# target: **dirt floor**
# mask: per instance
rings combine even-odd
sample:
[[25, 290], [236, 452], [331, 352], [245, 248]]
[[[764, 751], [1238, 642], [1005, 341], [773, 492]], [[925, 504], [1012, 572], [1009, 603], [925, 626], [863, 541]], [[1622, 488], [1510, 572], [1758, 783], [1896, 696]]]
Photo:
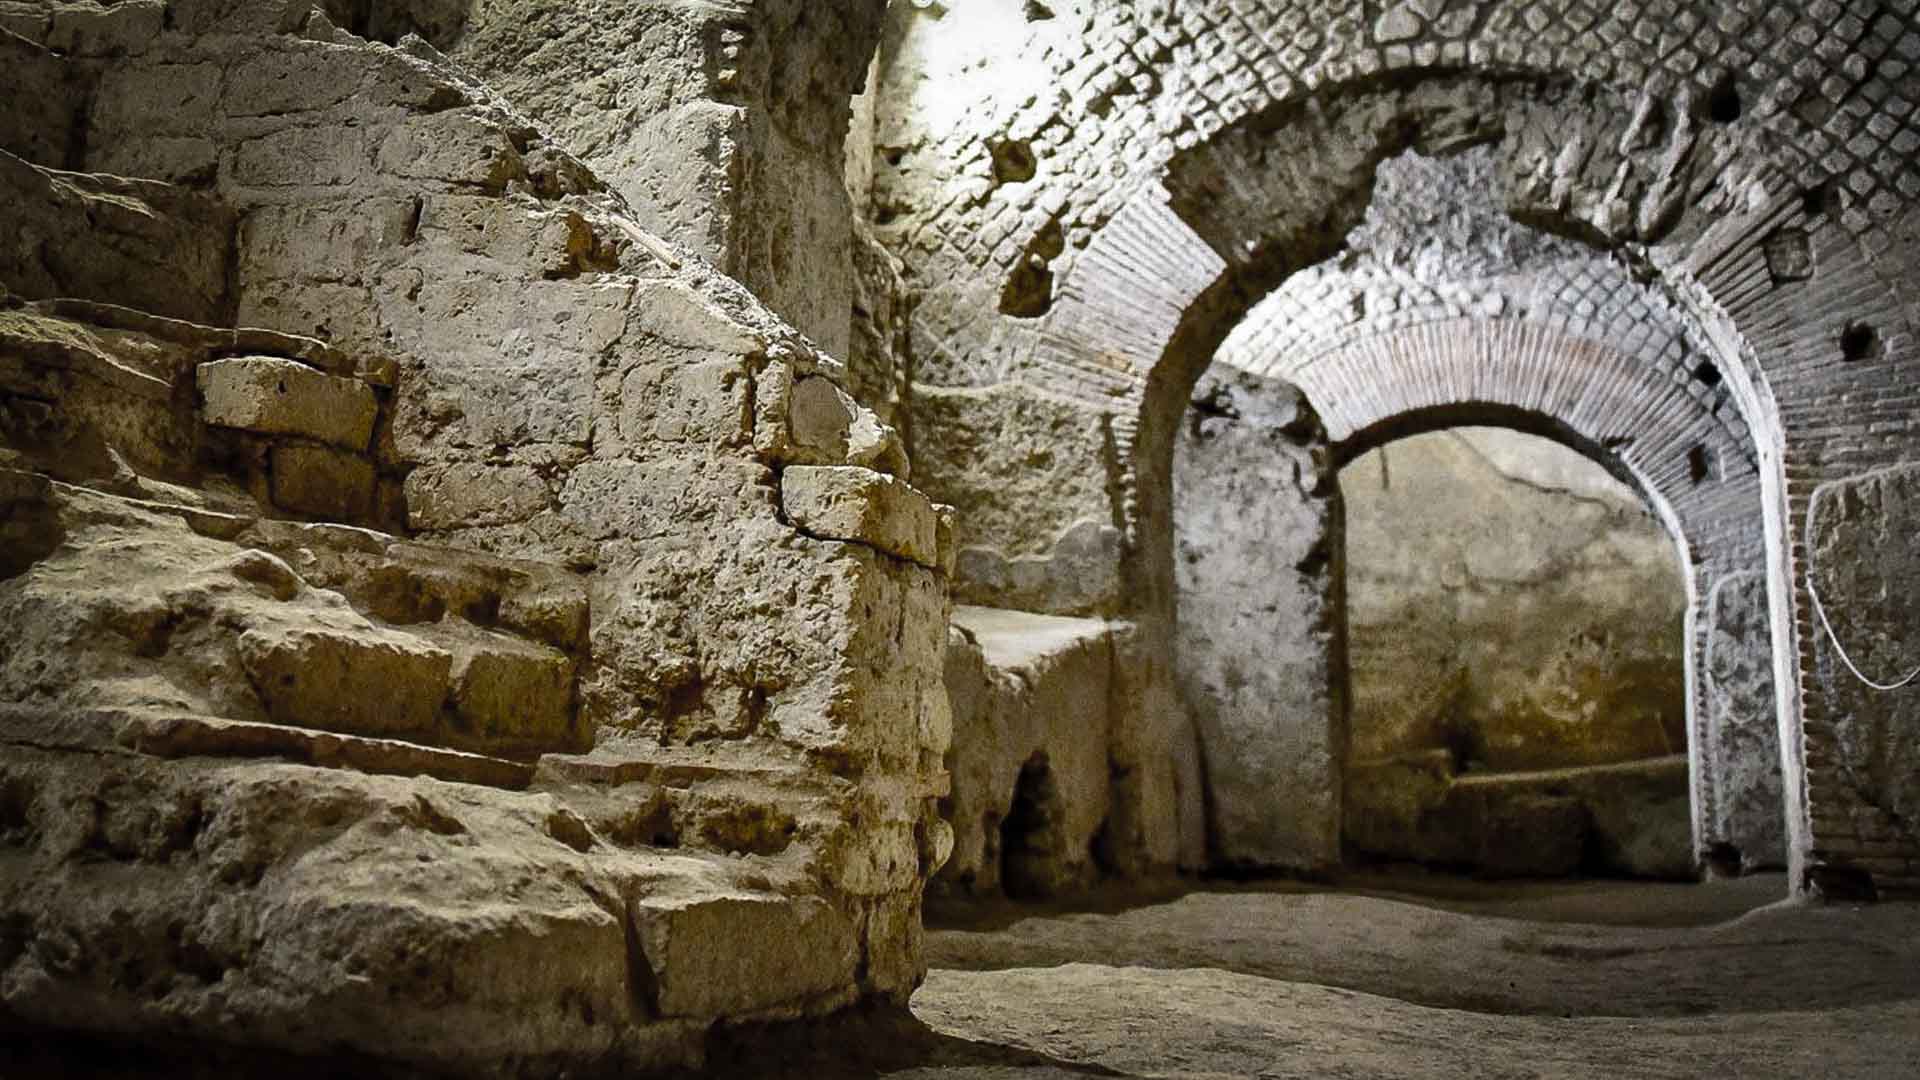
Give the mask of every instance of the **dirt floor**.
[[1488, 884], [1415, 872], [1349, 878], [1339, 889], [1277, 884], [1100, 897], [1075, 909], [935, 911], [927, 941], [933, 971], [912, 1002], [917, 1021], [879, 1040], [889, 1045], [859, 1074], [909, 1080], [1037, 1080], [1064, 1076], [1467, 1078], [1575, 1077], [1920, 1078], [1920, 905], [1849, 906], [1780, 902], [1786, 883], [1777, 875], [1698, 885], [1618, 883]]

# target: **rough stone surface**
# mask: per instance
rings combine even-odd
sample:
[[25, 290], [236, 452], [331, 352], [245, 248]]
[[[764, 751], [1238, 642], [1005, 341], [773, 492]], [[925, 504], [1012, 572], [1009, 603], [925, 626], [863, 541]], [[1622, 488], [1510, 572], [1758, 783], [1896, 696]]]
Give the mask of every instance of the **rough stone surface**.
[[1401, 440], [1358, 457], [1339, 474], [1346, 517], [1346, 586], [1353, 712], [1351, 754], [1358, 761], [1442, 746], [1455, 752], [1461, 768], [1528, 769], [1603, 763], [1686, 752], [1688, 745], [1683, 617], [1688, 596], [1673, 542], [1636, 494], [1573, 451], [1536, 437], [1490, 429], [1465, 429]]
[[429, 21], [417, 29], [540, 121], [632, 204], [641, 225], [706, 257], [831, 353], [845, 357], [853, 331], [855, 241], [844, 165], [850, 98], [862, 88], [886, 6], [883, 0], [865, 0], [826, 7], [795, 0], [753, 4], [741, 9], [672, 3], [631, 4], [612, 15], [590, 4], [489, 0], [440, 23]]
[[967, 603], [1073, 616], [1117, 609], [1118, 554], [1096, 531], [1112, 527], [1113, 513], [1107, 477], [1086, 475], [1082, 463], [1110, 453], [1111, 435], [1101, 414], [1077, 405], [1005, 389], [949, 392], [931, 388], [916, 394], [910, 451], [933, 499], [957, 508], [959, 549], [974, 553], [963, 560], [956, 586]]
[[199, 368], [196, 377], [205, 422], [218, 426], [243, 429], [263, 434], [299, 436], [355, 450], [367, 448], [379, 410], [371, 388], [358, 381], [325, 375], [301, 364], [275, 358], [261, 357], [214, 361]]
[[[1126, 910], [1027, 917], [1009, 926], [944, 929], [931, 934], [935, 969], [914, 1004], [915, 1014], [964, 1052], [954, 1061], [929, 1052], [909, 1076], [926, 1080], [1057, 1079], [1098, 1069], [1129, 1075], [1309, 1077], [1336, 1068], [1394, 1080], [1601, 1074], [1667, 1080], [1714, 1072], [1781, 1080], [1809, 1073], [1863, 1080], [1899, 1075], [1916, 1051], [1916, 1007], [1909, 994], [1914, 916], [1909, 906], [1780, 906], [1748, 911], [1765, 896], [1754, 891], [1716, 902], [1672, 886], [1618, 885], [1574, 891], [1565, 886], [1490, 886], [1445, 896], [1430, 881], [1366, 880], [1384, 893], [1359, 896], [1302, 888], [1202, 893]], [[1774, 977], [1782, 964], [1797, 974], [1790, 983]], [[1509, 1059], [1487, 1062], [1489, 1046]]]
[[1688, 809], [1689, 789], [1688, 762], [1684, 756], [1530, 772], [1456, 773], [1447, 751], [1431, 751], [1355, 764], [1348, 769], [1345, 837], [1353, 852], [1372, 859], [1402, 860], [1470, 870], [1488, 876], [1563, 876], [1580, 873], [1688, 880], [1697, 877]]
[[1778, 714], [1776, 710], [1765, 578], [1755, 574], [1728, 577], [1715, 586], [1709, 605], [1711, 627], [1706, 663], [1709, 744], [1703, 753], [1715, 760], [1714, 837], [1733, 849], [1718, 851], [1718, 858], [1736, 857], [1743, 867], [1778, 867], [1786, 864], [1786, 840]]
[[1324, 435], [1306, 400], [1289, 385], [1233, 374], [1198, 389], [1174, 460], [1176, 581], [1179, 602], [1174, 675], [1194, 718], [1205, 758], [1209, 798], [1209, 836], [1215, 859], [1226, 864], [1307, 869], [1338, 863], [1340, 855], [1341, 769], [1347, 737], [1340, 588], [1341, 509]]
[[172, 317], [216, 324], [228, 312], [231, 210], [200, 193], [144, 179], [61, 172], [36, 165], [0, 148], [0, 195], [12, 209], [6, 243], [0, 247], [0, 271], [10, 292], [33, 299], [74, 297], [126, 305]]
[[853, 466], [790, 466], [782, 475], [782, 501], [785, 511], [799, 528], [822, 538], [857, 542], [928, 567], [937, 565], [936, 533], [937, 517], [932, 503], [922, 494], [890, 476]]
[[1122, 535], [1114, 526], [1095, 520], [1083, 520], [1067, 528], [1046, 553], [1008, 557], [995, 547], [968, 547], [956, 553], [954, 593], [958, 601], [1048, 614], [1082, 616], [1116, 609], [1121, 603], [1120, 567]]
[[954, 829], [954, 850], [934, 883], [941, 891], [965, 898], [1006, 894], [1032, 900], [1073, 894], [1091, 885], [1102, 868], [1095, 862], [1111, 805], [1111, 761], [1115, 716], [1126, 711], [1115, 677], [1115, 629], [1102, 621], [1051, 617], [993, 609], [956, 607], [947, 655], [946, 684], [952, 702], [955, 734], [949, 761], [953, 791], [943, 803], [943, 814]]
[[[0, 1026], [41, 1044], [155, 1047], [216, 1070], [227, 1052], [308, 1066], [522, 1077], [693, 1067], [742, 1030], [903, 1006], [923, 974], [922, 892], [956, 842], [978, 888], [1057, 894], [1111, 875], [1331, 861], [1345, 722], [1323, 463], [1287, 437], [1208, 479], [1231, 498], [1187, 504], [1194, 390], [1216, 357], [1298, 384], [1334, 443], [1523, 414], [1633, 477], [1686, 554], [1692, 682], [1686, 702], [1697, 844], [1742, 849], [1770, 795], [1760, 716], [1777, 716], [1784, 850], [1794, 888], [1863, 896], [1920, 892], [1909, 692], [1864, 686], [1910, 667], [1920, 137], [1911, 88], [1920, 24], [1903, 4], [1464, 2], [1194, 4], [989, 0], [974, 3], [442, 0], [0, 0], [0, 600]], [[1402, 797], [1443, 790], [1479, 808], [1486, 864], [1515, 872], [1602, 850], [1635, 865], [1680, 865], [1669, 760], [1654, 787], [1595, 793], [1560, 775], [1509, 793], [1490, 774], [1408, 777]], [[1007, 658], [947, 625], [955, 596], [1011, 622], [1075, 615], [1071, 637]], [[1261, 605], [1292, 616], [1278, 667], [1247, 647]], [[1183, 578], [1181, 542], [1221, 572]], [[956, 706], [983, 740], [950, 748]], [[990, 805], [1013, 824], [988, 858]]]
[[1916, 530], [1920, 530], [1920, 467], [1902, 464], [1824, 486], [1810, 502], [1806, 550], [1809, 578], [1818, 600], [1811, 667], [1829, 675], [1837, 685], [1832, 741], [1817, 748], [1832, 755], [1841, 790], [1850, 793], [1854, 804], [1814, 802], [1815, 823], [1832, 822], [1831, 840], [1823, 839], [1814, 852], [1865, 870], [1885, 887], [1903, 888], [1915, 871], [1905, 852], [1920, 844], [1920, 775], [1908, 766], [1920, 749], [1912, 704], [1920, 683], [1895, 687], [1920, 667], [1920, 627], [1916, 627], [1915, 573], [1910, 561]]
[[[699, 1065], [715, 1021], [788, 1022], [871, 1002], [900, 1004], [921, 976], [919, 894], [949, 848], [937, 814], [951, 710], [941, 680], [946, 605], [937, 511], [907, 485], [898, 435], [844, 391], [845, 368], [699, 256], [655, 235], [590, 166], [429, 42], [455, 46], [464, 23], [449, 6], [60, 5], [0, 72], [9, 100], [49, 93], [67, 134], [37, 142], [10, 128], [0, 284], [0, 499], [7, 509], [0, 609], [0, 742], [7, 744], [0, 862], [0, 1024], [105, 1044], [160, 1041], [244, 1054], [343, 1055], [385, 1068], [516, 1076]], [[814, 119], [844, 108], [865, 60], [817, 85], [772, 61], [774, 42], [800, 40], [798, 5], [736, 42], [724, 13], [648, 11], [701, 31], [658, 70], [746, 46], [751, 96], [806, 148], [746, 138], [728, 152], [756, 192], [741, 203], [733, 254], [784, 285], [821, 340], [842, 348], [852, 320], [849, 275], [803, 261], [846, 259], [846, 199], [805, 194], [840, 161], [838, 131]], [[847, 535], [823, 540], [784, 517], [781, 478], [856, 472]], [[789, 152], [835, 165], [789, 176]], [[804, 405], [837, 405], [824, 429]]]
[[[895, 6], [878, 68], [870, 210], [878, 234], [921, 285], [907, 334], [919, 399], [956, 392], [1076, 401], [1108, 415], [1117, 453], [1084, 456], [1074, 477], [1109, 490], [1142, 634], [1154, 638], [1171, 612], [1170, 462], [1195, 378], [1262, 300], [1296, 276], [1355, 279], [1344, 259], [1383, 182], [1410, 195], [1384, 250], [1407, 271], [1377, 288], [1339, 290], [1267, 325], [1288, 342], [1316, 334], [1331, 348], [1270, 359], [1324, 369], [1336, 400], [1316, 401], [1331, 430], [1420, 408], [1458, 417], [1496, 405], [1528, 409], [1628, 460], [1686, 545], [1694, 573], [1692, 662], [1703, 673], [1707, 595], [1724, 573], [1767, 574], [1791, 863], [1805, 869], [1820, 836], [1824, 862], [1899, 877], [1920, 847], [1855, 823], [1879, 812], [1837, 765], [1836, 743], [1854, 705], [1844, 671], [1817, 660], [1805, 565], [1792, 552], [1817, 487], [1912, 458], [1916, 412], [1905, 369], [1914, 356], [1912, 272], [1920, 253], [1908, 70], [1920, 31], [1908, 12], [1843, 2], [1785, 12], [1669, 4], [1593, 10], [1583, 3], [1394, 4], [1330, 13], [1304, 2], [1264, 5], [1042, 5], [1054, 19], [1017, 4]], [[1483, 288], [1514, 229], [1485, 230], [1488, 209], [1525, 223], [1545, 260], [1497, 288]], [[1701, 840], [1712, 843], [1713, 762], [1697, 766]], [[1046, 508], [968, 546], [1005, 546], [1053, 512]], [[1706, 744], [1707, 687], [1694, 684], [1689, 740]], [[1398, 242], [1457, 233], [1464, 245]], [[1554, 359], [1553, 337], [1586, 342]], [[1475, 254], [1454, 273], [1441, 252]], [[930, 469], [930, 487], [956, 482]]]

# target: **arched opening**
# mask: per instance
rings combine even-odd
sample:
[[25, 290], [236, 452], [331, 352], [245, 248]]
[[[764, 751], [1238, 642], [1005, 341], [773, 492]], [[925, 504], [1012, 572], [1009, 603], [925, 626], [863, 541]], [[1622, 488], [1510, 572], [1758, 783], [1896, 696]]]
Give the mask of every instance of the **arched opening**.
[[1544, 438], [1503, 428], [1462, 427], [1416, 435], [1359, 452], [1338, 471], [1344, 528], [1350, 733], [1343, 775], [1342, 836], [1349, 861], [1418, 863], [1491, 875], [1600, 875], [1684, 879], [1695, 874], [1689, 807], [1686, 634], [1687, 582], [1674, 540], [1638, 493], [1582, 454]]
[[1038, 751], [1021, 766], [1014, 788], [1010, 812], [999, 825], [999, 852], [1002, 884], [1008, 896], [1014, 899], [1039, 899], [1057, 895], [1072, 881], [1063, 879], [1061, 848], [1068, 842], [1062, 830], [1061, 796], [1044, 751]]
[[[1023, 499], [1044, 509], [1030, 533], [982, 528], [968, 539], [1006, 555], [960, 577], [974, 604], [1069, 615], [1040, 592], [998, 585], [1015, 567], [1066, 565], [1067, 526], [1094, 522], [1121, 532], [1119, 585], [1075, 613], [1128, 621], [1130, 682], [1101, 735], [1111, 741], [1116, 831], [1135, 851], [1157, 860], [1253, 878], [1262, 872], [1329, 870], [1356, 797], [1343, 761], [1366, 719], [1341, 676], [1358, 606], [1343, 591], [1352, 522], [1338, 496], [1338, 468], [1423, 426], [1488, 423], [1487, 408], [1531, 415], [1535, 427], [1603, 462], [1652, 509], [1641, 542], [1660, 552], [1669, 607], [1650, 617], [1665, 632], [1657, 743], [1672, 785], [1665, 821], [1683, 873], [1753, 867], [1751, 836], [1792, 832], [1795, 859], [1860, 855], [1845, 824], [1818, 824], [1834, 741], [1820, 736], [1822, 642], [1798, 619], [1794, 535], [1812, 535], [1795, 502], [1854, 451], [1804, 377], [1817, 365], [1882, 364], [1873, 342], [1841, 325], [1837, 226], [1801, 219], [1803, 187], [1766, 166], [1784, 99], [1689, 58], [1640, 93], [1642, 72], [1562, 65], [1553, 29], [1531, 15], [1537, 47], [1475, 54], [1472, 26], [1489, 11], [1462, 5], [1383, 5], [1349, 15], [1384, 47], [1284, 78], [1164, 78], [1144, 53], [1211, 39], [1192, 28], [1209, 5], [1159, 6], [1143, 51], [1149, 75], [1130, 82], [1131, 61], [1099, 90], [1100, 110], [1031, 124], [1051, 169], [1098, 161], [1098, 176], [1082, 174], [1070, 196], [1032, 207], [954, 189], [967, 210], [927, 214], [937, 224], [978, 225], [927, 241], [963, 251], [924, 264], [946, 270], [988, 253], [996, 271], [1015, 281], [1029, 264], [1013, 257], [1043, 221], [1064, 222], [1067, 244], [1049, 263], [1048, 309], [1019, 324], [992, 319], [974, 351], [952, 348], [987, 302], [957, 285], [933, 289], [917, 328], [931, 469], [980, 461], [981, 432], [1019, 403], [1056, 432], [1071, 433], [947, 501], [1001, 511]], [[1437, 258], [1438, 280], [1379, 276], [1319, 295], [1295, 286], [1354, 270], [1354, 230], [1380, 202], [1378, 184], [1408, 150], [1442, 162], [1478, 155], [1492, 162], [1480, 185], [1501, 216], [1537, 226], [1571, 270], [1517, 290], [1446, 279], [1461, 263]], [[1295, 907], [1255, 905], [1246, 894], [1292, 886], [1236, 880], [1215, 902], [1170, 905], [1138, 921], [1178, 964], [1224, 959], [1266, 927], [1313, 925], [1310, 913], [1353, 899], [1338, 877]], [[1104, 940], [1123, 919], [1021, 928], [1008, 968], [1099, 957], [1120, 966], [1148, 963], [1131, 943]], [[1531, 855], [1526, 830], [1558, 814], [1583, 862], [1593, 811], [1555, 789], [1502, 817], [1499, 847]], [[1397, 971], [1435, 954], [1460, 955], [1449, 934], [1392, 936], [1384, 918], [1368, 918], [1342, 956], [1380, 956]], [[1483, 958], [1448, 973], [1448, 1008], [1488, 1009]], [[1479, 739], [1440, 740], [1459, 776], [1505, 775]], [[1240, 22], [1220, 34], [1224, 71], [1239, 41], [1294, 46], [1295, 28], [1234, 15], [1263, 32], [1243, 35]], [[1249, 357], [1231, 345], [1277, 296], [1304, 301], [1262, 326], [1275, 332]], [[1422, 226], [1447, 227], [1461, 204], [1452, 188], [1419, 190]], [[1618, 971], [1584, 930], [1581, 940], [1547, 947], [1558, 960]], [[1423, 20], [1458, 26], [1463, 48], [1419, 41]], [[1137, 139], [1120, 122], [1134, 94], [1154, 108]], [[1502, 927], [1500, 949], [1524, 952], [1543, 935]], [[1197, 758], [1200, 796], [1183, 804], [1184, 754]], [[1054, 469], [1068, 452], [1099, 463], [1066, 481]], [[1724, 766], [1733, 760], [1767, 763], [1768, 787]], [[947, 968], [974, 967], [973, 942], [952, 942]], [[1810, 852], [1808, 805], [1831, 850]], [[1833, 296], [1826, 313], [1801, 307], [1806, 295]], [[1312, 931], [1285, 942], [1295, 957], [1310, 950]], [[1511, 772], [1546, 772], [1553, 762], [1513, 762]]]
[[[1665, 655], [1668, 687], [1647, 738], [1629, 757], [1666, 757], [1648, 794], [1663, 804], [1665, 854], [1625, 858], [1624, 826], [1603, 830], [1595, 857], [1578, 838], [1558, 867], [1682, 878], [1707, 865], [1775, 866], [1783, 861], [1783, 808], [1770, 641], [1711, 600], [1735, 577], [1766, 581], [1764, 545], [1751, 523], [1765, 516], [1760, 457], [1707, 334], [1661, 291], [1583, 245], [1517, 224], [1497, 198], [1497, 157], [1484, 147], [1427, 156], [1418, 143], [1374, 165], [1372, 190], [1335, 254], [1285, 277], [1268, 293], [1220, 297], [1218, 311], [1190, 308], [1183, 326], [1216, 342], [1211, 366], [1197, 363], [1202, 345], [1177, 333], [1143, 392], [1138, 474], [1140, 572], [1151, 582], [1162, 535], [1169, 535], [1174, 672], [1206, 765], [1209, 862], [1242, 870], [1331, 866], [1342, 859], [1349, 741], [1367, 742], [1352, 713], [1368, 711], [1348, 677], [1352, 596], [1344, 594], [1345, 535], [1334, 473], [1364, 452], [1427, 431], [1486, 423], [1546, 436], [1622, 492], [1647, 529], [1668, 578]], [[1582, 669], [1585, 687], [1560, 686], [1562, 715], [1623, 708], [1603, 676], [1566, 655], [1612, 656], [1618, 634], [1554, 635], [1567, 649], [1534, 648], [1527, 665]], [[1509, 772], [1599, 764], [1564, 747], [1561, 754], [1506, 754]], [[1491, 621], [1467, 648], [1517, 649]], [[1439, 853], [1435, 861], [1525, 868], [1515, 860]], [[1709, 677], [1714, 661], [1745, 673], [1732, 689]], [[1176, 375], [1196, 381], [1185, 400], [1171, 398]], [[1477, 778], [1460, 797], [1485, 800], [1489, 785]], [[1454, 770], [1489, 755], [1464, 746]], [[1566, 789], [1566, 778], [1538, 777], [1537, 786]], [[1397, 842], [1383, 854], [1418, 852], [1417, 844]], [[1230, 553], [1234, 541], [1252, 543], [1250, 557]], [[1444, 803], [1453, 771], [1432, 792]], [[1415, 818], [1436, 806], [1403, 806]]]
[[[1443, 160], [1488, 145], [1496, 162], [1518, 155], [1539, 129], [1501, 131], [1494, 102], [1511, 97], [1511, 110], [1562, 110], [1553, 90], [1436, 80], [1407, 86], [1385, 85], [1357, 102], [1242, 125], [1170, 164], [1164, 189], [1140, 195], [1102, 236], [1113, 241], [1082, 257], [1078, 269], [1139, 261], [1166, 267], [1155, 296], [1123, 304], [1096, 290], [1068, 285], [1068, 302], [1051, 320], [1056, 356], [1138, 356], [1143, 345], [1159, 352], [1142, 370], [1126, 491], [1134, 542], [1129, 573], [1143, 622], [1183, 641], [1190, 600], [1179, 588], [1173, 541], [1173, 461], [1193, 388], [1257, 307], [1316, 266], [1344, 256], [1376, 200], [1380, 165], [1410, 151]], [[1673, 533], [1689, 537], [1693, 608], [1688, 616], [1688, 664], [1698, 667], [1705, 631], [1697, 605], [1719, 576], [1747, 566], [1774, 582], [1753, 539], [1755, 519], [1775, 519], [1769, 501], [1778, 491], [1763, 474], [1776, 466], [1752, 434], [1774, 426], [1746, 363], [1718, 324], [1692, 333], [1705, 352], [1671, 376], [1618, 348], [1631, 339], [1591, 318], [1594, 303], [1539, 321], [1502, 316], [1500, 295], [1482, 308], [1450, 307], [1325, 349], [1308, 394], [1339, 438], [1400, 412], [1493, 401], [1537, 412], [1619, 456], [1657, 498]], [[1320, 780], [1331, 793], [1313, 824], [1293, 822], [1298, 835], [1270, 848], [1295, 850], [1281, 865], [1324, 865], [1337, 854], [1326, 819], [1339, 816], [1337, 784]], [[1196, 733], [1216, 795], [1221, 760], [1245, 774], [1234, 782], [1298, 786], [1292, 765], [1261, 777], [1236, 751], [1209, 746], [1205, 718]], [[1675, 417], [1701, 417], [1724, 445], [1711, 475], [1696, 480], [1694, 424]], [[1576, 220], [1541, 209], [1539, 219], [1606, 252], [1632, 252]], [[1221, 859], [1218, 798], [1209, 801], [1210, 862], [1260, 865], [1270, 860], [1260, 851]], [[1629, 266], [1625, 278], [1668, 299], [1664, 306], [1693, 315], [1692, 301]], [[1715, 815], [1710, 799], [1695, 799], [1695, 852]], [[1332, 759], [1343, 721], [1335, 720], [1307, 758]], [[1502, 217], [1529, 217], [1521, 192], [1509, 189], [1498, 203]], [[1270, 171], [1276, 157], [1316, 161], [1312, 176]], [[1130, 321], [1129, 336], [1093, 329], [1096, 316]], [[1692, 376], [1702, 358], [1721, 376], [1713, 385]], [[1187, 235], [1185, 265], [1164, 253]], [[1712, 782], [1695, 754], [1695, 789]], [[1697, 711], [1689, 732], [1697, 746], [1705, 715]], [[1440, 354], [1487, 361], [1448, 366]], [[1680, 516], [1710, 524], [1700, 530], [1682, 527]], [[1337, 156], [1312, 156], [1326, 146], [1339, 146]], [[1068, 334], [1099, 334], [1093, 343]]]

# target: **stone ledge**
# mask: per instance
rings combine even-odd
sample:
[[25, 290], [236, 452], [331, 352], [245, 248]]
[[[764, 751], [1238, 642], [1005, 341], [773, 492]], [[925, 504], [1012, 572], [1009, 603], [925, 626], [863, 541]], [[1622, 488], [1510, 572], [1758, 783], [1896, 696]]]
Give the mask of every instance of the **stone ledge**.
[[796, 528], [820, 538], [861, 543], [933, 570], [939, 567], [937, 546], [938, 515], [930, 500], [911, 486], [891, 476], [856, 466], [790, 466], [782, 472], [782, 504]]
[[115, 737], [120, 746], [161, 758], [204, 757], [275, 757], [315, 766], [394, 776], [423, 775], [446, 781], [521, 791], [531, 785], [534, 769], [531, 764], [391, 740], [356, 737], [269, 724], [176, 714], [125, 717]]
[[586, 755], [548, 754], [541, 756], [536, 770], [541, 783], [571, 782], [606, 787], [649, 784], [672, 788], [685, 788], [710, 781], [740, 779], [774, 783], [806, 784], [817, 781], [816, 774], [803, 766], [729, 761], [716, 755], [692, 755], [665, 748], [645, 758], [619, 756], [618, 751], [598, 750]]

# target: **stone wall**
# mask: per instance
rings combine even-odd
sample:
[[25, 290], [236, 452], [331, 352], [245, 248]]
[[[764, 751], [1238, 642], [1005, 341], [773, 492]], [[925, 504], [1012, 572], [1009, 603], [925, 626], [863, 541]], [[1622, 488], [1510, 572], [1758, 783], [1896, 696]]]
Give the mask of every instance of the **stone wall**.
[[[1818, 628], [1816, 670], [1836, 685], [1831, 747], [1810, 753], [1810, 764], [1830, 768], [1851, 798], [1832, 811], [1816, 811], [1815, 828], [1827, 832], [1818, 849], [1884, 888], [1905, 889], [1920, 871], [1920, 781], [1911, 765], [1917, 755], [1914, 700], [1920, 693], [1920, 628], [1916, 628], [1914, 574], [1910, 564], [1915, 529], [1920, 527], [1920, 468], [1908, 464], [1821, 487], [1812, 499], [1804, 551]], [[1858, 891], [1862, 883], [1841, 878], [1834, 887]]]
[[1174, 660], [1175, 680], [1191, 712], [1205, 759], [1210, 856], [1220, 866], [1318, 868], [1340, 862], [1341, 772], [1347, 736], [1341, 506], [1323, 429], [1302, 395], [1286, 384], [1234, 372], [1198, 388], [1173, 463], [1177, 619]]
[[1347, 520], [1346, 572], [1353, 709], [1351, 755], [1357, 761], [1440, 748], [1454, 752], [1457, 769], [1521, 770], [1597, 764], [1684, 754], [1688, 751], [1685, 636], [1686, 587], [1673, 540], [1647, 511], [1639, 495], [1575, 452], [1537, 437], [1497, 429], [1469, 428], [1408, 438], [1360, 456], [1339, 473]]
[[1106, 831], [1112, 806], [1110, 758], [1116, 722], [1129, 711], [1115, 676], [1116, 640], [1130, 631], [1098, 620], [1070, 619], [964, 606], [955, 609], [947, 656], [946, 680], [953, 711], [954, 739], [947, 759], [953, 787], [941, 810], [954, 830], [954, 852], [935, 880], [934, 888], [956, 897], [1010, 896], [1021, 899], [1045, 899], [1082, 891], [1113, 866]]
[[[938, 811], [950, 710], [941, 678], [952, 521], [908, 484], [899, 438], [844, 391], [845, 368], [691, 250], [656, 235], [606, 179], [536, 122], [408, 31], [457, 47], [476, 26], [426, 8], [136, 1], [112, 6], [6, 4], [4, 96], [59, 113], [58, 138], [4, 128], [4, 174], [21, 197], [0, 201], [0, 470], [7, 558], [0, 560], [0, 804], [0, 1026], [78, 1040], [199, 1039], [259, 1052], [362, 1054], [399, 1066], [497, 1074], [697, 1065], [716, 1021], [814, 1018], [863, 1000], [901, 1004], [919, 978], [919, 893], [948, 850]], [[741, 44], [747, 82], [774, 70], [766, 41]], [[816, 95], [763, 90], [795, 108], [851, 91], [826, 78]]]
[[1537, 771], [1458, 774], [1448, 751], [1440, 750], [1357, 764], [1348, 774], [1345, 840], [1356, 858], [1416, 862], [1493, 877], [1542, 877], [1597, 874], [1678, 880], [1696, 880], [1700, 871], [1694, 855], [1689, 820], [1689, 764], [1683, 755], [1603, 765]]
[[1084, 462], [1110, 456], [1111, 433], [1102, 414], [1078, 404], [1002, 388], [981, 391], [922, 388], [914, 391], [909, 445], [912, 458], [931, 483], [929, 496], [956, 508], [960, 558], [956, 585], [962, 602], [1066, 615], [1110, 613], [1122, 606], [1117, 575], [1119, 534], [1114, 527], [1109, 476], [1102, 470], [1087, 471]]
[[1768, 641], [1766, 580], [1760, 574], [1731, 575], [1715, 586], [1708, 601], [1708, 641], [1702, 677], [1709, 705], [1702, 753], [1716, 779], [1711, 823], [1706, 830], [1710, 856], [1720, 865], [1735, 863], [1747, 869], [1784, 866], [1787, 856], [1785, 806], [1773, 666]]
[[548, 130], [626, 199], [641, 226], [700, 255], [753, 291], [755, 296], [833, 355], [846, 357], [851, 343], [856, 255], [844, 166], [851, 97], [861, 90], [881, 29], [885, 0], [863, 0], [824, 6], [797, 0], [766, 0], [736, 7], [678, 0], [652, 0], [616, 6], [499, 0], [460, 5], [418, 0], [400, 5], [335, 3], [341, 25], [391, 42], [407, 32], [419, 33]]

